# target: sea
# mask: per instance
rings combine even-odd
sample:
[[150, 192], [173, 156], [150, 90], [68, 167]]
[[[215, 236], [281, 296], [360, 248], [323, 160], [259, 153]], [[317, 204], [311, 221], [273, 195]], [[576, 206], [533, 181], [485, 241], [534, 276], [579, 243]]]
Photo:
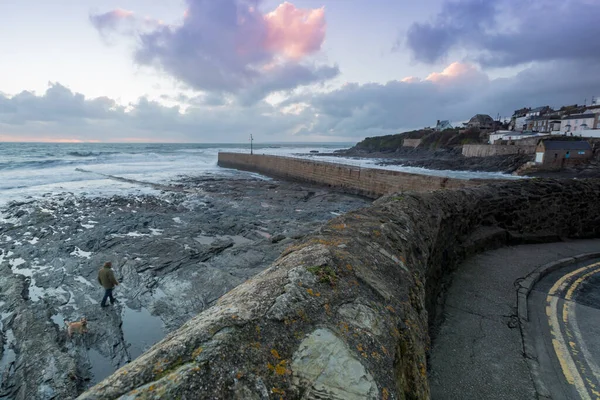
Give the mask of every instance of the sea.
[[[157, 191], [150, 186], [137, 184], [133, 181], [157, 184], [166, 184], [182, 177], [207, 174], [229, 176], [238, 172], [217, 167], [218, 153], [223, 151], [250, 153], [250, 144], [171, 144], [51, 143], [0, 143], [0, 209], [11, 202], [29, 201], [59, 194], [68, 194], [88, 196], [106, 196], [151, 193]], [[334, 156], [321, 156], [315, 157], [315, 153], [331, 153], [337, 150], [351, 148], [355, 143], [254, 143], [252, 150], [255, 154], [265, 154], [305, 158], [315, 158], [319, 160], [355, 165], [367, 168], [382, 168], [422, 174], [460, 178], [511, 179], [510, 175], [486, 172], [428, 170], [423, 168], [396, 166], [378, 166], [376, 159], [343, 158]], [[115, 180], [116, 176], [130, 181]]]

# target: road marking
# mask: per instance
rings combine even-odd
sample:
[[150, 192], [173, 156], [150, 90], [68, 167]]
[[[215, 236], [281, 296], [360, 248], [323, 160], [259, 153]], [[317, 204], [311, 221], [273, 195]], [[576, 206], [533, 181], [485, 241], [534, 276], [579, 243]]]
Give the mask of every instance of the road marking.
[[[578, 269], [561, 277], [551, 288], [546, 299], [547, 303], [546, 310], [550, 327], [550, 332], [553, 337], [552, 341], [554, 349], [564, 375], [568, 383], [574, 386], [583, 400], [591, 399], [585, 384], [573, 359], [562, 334], [557, 314], [558, 308], [558, 298], [557, 293], [564, 290], [569, 280], [576, 275], [600, 265], [600, 262], [599, 262]], [[568, 311], [563, 310], [563, 321], [568, 320]]]
[[[596, 268], [580, 277], [574, 282], [570, 286], [565, 296], [565, 301], [563, 307], [564, 313], [567, 317], [565, 323], [571, 328], [577, 344], [584, 359], [596, 379], [600, 380], [600, 367], [595, 362], [593, 357], [585, 343], [577, 322], [575, 305], [576, 303], [572, 301], [572, 298], [579, 285], [593, 275], [600, 272], [600, 268]], [[591, 388], [594, 395], [598, 396], [600, 394], [597, 390], [596, 384], [586, 377], [586, 380]]]

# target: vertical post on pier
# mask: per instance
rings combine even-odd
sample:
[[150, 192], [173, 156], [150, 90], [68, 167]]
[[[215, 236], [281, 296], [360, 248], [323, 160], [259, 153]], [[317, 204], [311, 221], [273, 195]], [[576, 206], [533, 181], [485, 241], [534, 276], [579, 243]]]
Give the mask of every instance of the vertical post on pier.
[[253, 137], [251, 133], [250, 136], [250, 142], [251, 156], [253, 153], [253, 147], [252, 145], [253, 141]]

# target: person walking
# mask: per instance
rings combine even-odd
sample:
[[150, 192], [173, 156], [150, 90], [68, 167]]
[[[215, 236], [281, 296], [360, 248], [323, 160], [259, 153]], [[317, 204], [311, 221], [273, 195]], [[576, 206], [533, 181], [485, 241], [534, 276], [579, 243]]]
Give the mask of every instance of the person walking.
[[98, 280], [100, 284], [105, 290], [104, 296], [101, 302], [101, 307], [107, 307], [106, 300], [110, 298], [111, 304], [114, 304], [116, 300], [114, 298], [112, 293], [115, 286], [120, 285], [114, 275], [111, 262], [106, 262], [103, 267], [99, 270], [98, 275]]

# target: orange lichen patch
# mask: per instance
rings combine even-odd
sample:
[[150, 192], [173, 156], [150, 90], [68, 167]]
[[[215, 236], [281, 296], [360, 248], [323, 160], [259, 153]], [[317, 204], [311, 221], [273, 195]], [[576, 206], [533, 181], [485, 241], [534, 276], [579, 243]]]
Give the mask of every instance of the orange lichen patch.
[[333, 229], [339, 230], [342, 230], [346, 228], [346, 224], [333, 224], [329, 226]]
[[423, 363], [419, 363], [419, 370], [422, 376], [425, 377], [427, 373], [426, 370], [425, 365]]
[[385, 346], [382, 345], [381, 348], [384, 354], [388, 356], [389, 356], [389, 353]]
[[239, 317], [236, 315], [231, 315], [232, 320], [233, 319], [237, 319]]
[[391, 335], [395, 337], [395, 338], [399, 338], [401, 335], [400, 336], [400, 332], [397, 328], [393, 328], [391, 331]]
[[306, 290], [309, 295], [314, 296], [314, 293], [312, 289], [308, 289]]
[[374, 230], [373, 233], [373, 235], [377, 237], [381, 236], [381, 232], [378, 230]]
[[270, 362], [268, 363], [267, 364], [267, 368], [272, 371], [276, 370], [275, 369], [275, 368]]
[[399, 258], [402, 262], [403, 263], [405, 264], [406, 262], [406, 260], [404, 256], [400, 255], [399, 254]]
[[271, 352], [271, 353], [276, 359], [280, 359], [280, 356], [276, 349], [272, 349]]
[[356, 280], [352, 280], [348, 282], [350, 286], [359, 286], [359, 282]]
[[380, 354], [374, 351], [371, 353], [371, 357], [378, 359], [382, 358], [381, 357]]
[[331, 308], [329, 304], [325, 303], [327, 304], [324, 304], [324, 307], [327, 314], [329, 315], [333, 314], [331, 312]]
[[201, 346], [197, 348], [196, 348], [192, 354], [192, 357], [195, 358], [197, 357], [202, 353], [203, 349]]
[[250, 346], [256, 349], [260, 349], [261, 346], [259, 342], [252, 342], [251, 341]]
[[168, 363], [166, 360], [159, 360], [154, 366], [153, 370], [154, 374], [161, 374], [165, 369]]
[[349, 326], [348, 324], [344, 322], [340, 322], [340, 330], [341, 328], [342, 332], [347, 333], [349, 332]]
[[389, 398], [389, 392], [387, 388], [383, 388], [382, 391], [382, 400], [388, 400]]
[[273, 387], [271, 390], [272, 393], [277, 394], [284, 395], [285, 393], [285, 391], [281, 389]]
[[393, 313], [396, 313], [395, 309], [390, 305], [386, 306], [385, 308], [388, 310]]
[[366, 353], [364, 348], [362, 344], [358, 344], [357, 347], [357, 349], [363, 357], [367, 358], [367, 353]]
[[287, 361], [285, 360], [281, 360], [274, 368], [274, 372], [278, 375], [280, 376], [288, 374], [288, 375], [291, 374], [291, 371], [287, 369]]
[[346, 264], [346, 269], [349, 269], [347, 270], [352, 271], [353, 269], [353, 268], [350, 264]]
[[305, 312], [304, 310], [298, 310], [297, 313], [300, 318], [304, 321], [306, 322], [308, 321], [308, 317]]
[[150, 385], [148, 389], [148, 391], [154, 391], [155, 389], [155, 385]]
[[236, 379], [239, 379], [243, 377], [245, 375], [241, 372], [238, 372], [236, 375]]

